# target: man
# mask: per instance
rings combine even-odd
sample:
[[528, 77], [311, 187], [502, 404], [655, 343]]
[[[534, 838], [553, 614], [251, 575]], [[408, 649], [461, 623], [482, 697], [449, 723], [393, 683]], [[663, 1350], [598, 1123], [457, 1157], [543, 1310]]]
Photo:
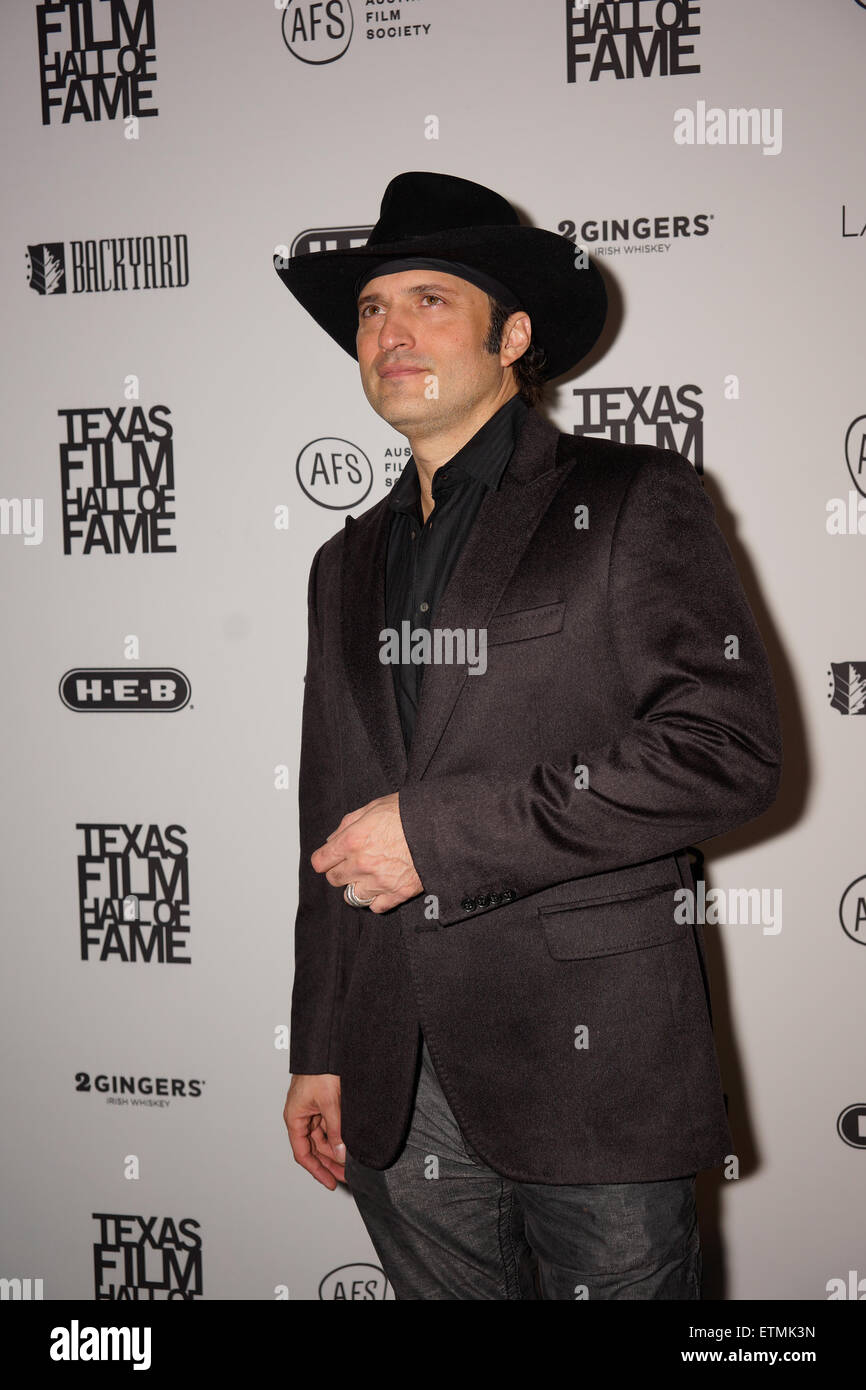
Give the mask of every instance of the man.
[[393, 178], [366, 246], [276, 261], [279, 276], [320, 325], [357, 360], [370, 405], [409, 440], [413, 454], [393, 492], [347, 524], [314, 554], [308, 585], [308, 639], [299, 788], [301, 849], [288, 1095], [284, 1113], [295, 1159], [328, 1188], [347, 1182], [398, 1299], [698, 1299], [701, 1273], [693, 1178], [733, 1152], [712, 1034], [702, 937], [681, 906], [693, 883], [686, 847], [761, 815], [776, 798], [782, 750], [774, 688], [765, 650], [703, 485], [688, 461], [673, 452], [561, 434], [534, 408], [544, 384], [582, 359], [601, 333], [607, 304], [599, 273], [564, 237], [522, 225], [510, 203], [487, 188], [449, 175], [412, 172]]

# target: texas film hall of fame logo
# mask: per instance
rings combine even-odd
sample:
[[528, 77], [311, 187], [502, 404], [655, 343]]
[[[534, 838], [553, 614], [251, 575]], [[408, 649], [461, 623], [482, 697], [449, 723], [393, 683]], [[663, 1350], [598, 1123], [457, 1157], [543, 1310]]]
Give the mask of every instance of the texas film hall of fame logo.
[[66, 421], [60, 452], [64, 554], [170, 553], [177, 549], [171, 538], [175, 482], [172, 426], [167, 405], [154, 405], [146, 410], [140, 406], [61, 409], [57, 414]]
[[83, 853], [78, 856], [78, 881], [81, 960], [88, 961], [113, 961], [189, 965], [190, 902], [188, 852], [183, 826], [77, 823], [84, 838]]
[[62, 0], [36, 6], [39, 65], [43, 124], [68, 124], [75, 119], [85, 122], [158, 116], [158, 109], [152, 104], [156, 62], [153, 0]]
[[145, 1301], [191, 1299], [202, 1295], [202, 1242], [199, 1222], [188, 1217], [176, 1221], [170, 1217], [93, 1213], [99, 1234], [93, 1246], [95, 1299]]

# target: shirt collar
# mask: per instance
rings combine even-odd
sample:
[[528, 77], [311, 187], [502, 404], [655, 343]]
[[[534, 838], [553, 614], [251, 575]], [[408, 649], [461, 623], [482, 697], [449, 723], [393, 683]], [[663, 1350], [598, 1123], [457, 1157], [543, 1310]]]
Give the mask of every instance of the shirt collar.
[[[442, 497], [454, 487], [471, 480], [483, 483], [489, 490], [497, 490], [530, 407], [517, 393], [502, 405], [449, 461], [439, 467], [433, 475], [432, 491], [435, 500]], [[410, 455], [397, 482], [391, 490], [388, 500], [389, 508], [416, 516], [420, 499], [420, 483], [414, 458]]]

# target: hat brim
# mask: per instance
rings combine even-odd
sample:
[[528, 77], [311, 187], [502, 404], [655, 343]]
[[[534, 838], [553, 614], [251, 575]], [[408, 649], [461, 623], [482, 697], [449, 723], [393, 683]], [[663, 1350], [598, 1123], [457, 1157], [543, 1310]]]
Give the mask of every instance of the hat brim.
[[532, 320], [532, 341], [545, 349], [548, 358], [541, 375], [549, 381], [567, 372], [589, 352], [601, 335], [607, 311], [607, 296], [603, 280], [593, 261], [564, 237], [543, 229], [520, 225], [453, 229], [390, 243], [351, 248], [344, 251], [315, 252], [294, 256], [286, 263], [276, 254], [273, 262], [280, 279], [311, 316], [356, 361], [358, 317], [354, 286], [359, 274], [377, 265], [402, 256], [427, 256], [473, 264], [509, 287]]

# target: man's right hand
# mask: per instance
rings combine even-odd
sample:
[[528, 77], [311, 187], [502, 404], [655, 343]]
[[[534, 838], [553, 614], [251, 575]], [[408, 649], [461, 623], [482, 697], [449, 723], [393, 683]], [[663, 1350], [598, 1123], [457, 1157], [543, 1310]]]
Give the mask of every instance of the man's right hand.
[[295, 1160], [331, 1191], [336, 1189], [337, 1181], [345, 1183], [345, 1149], [340, 1135], [341, 1099], [340, 1076], [333, 1074], [293, 1075], [287, 1095], [283, 1115]]

